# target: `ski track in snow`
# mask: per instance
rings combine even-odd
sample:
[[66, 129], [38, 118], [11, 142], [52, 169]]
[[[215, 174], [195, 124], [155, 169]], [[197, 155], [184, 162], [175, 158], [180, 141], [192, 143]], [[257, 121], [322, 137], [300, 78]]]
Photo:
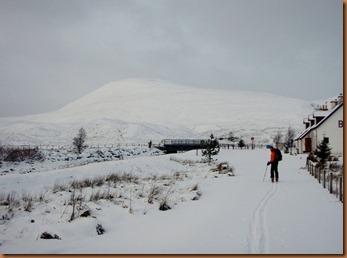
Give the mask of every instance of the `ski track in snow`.
[[267, 206], [272, 197], [277, 191], [278, 187], [278, 183], [274, 183], [272, 187], [265, 195], [261, 200], [254, 210], [252, 216], [250, 220], [249, 229], [249, 233], [246, 244], [246, 248], [245, 253], [248, 254], [264, 254], [268, 253], [268, 239], [267, 216]]

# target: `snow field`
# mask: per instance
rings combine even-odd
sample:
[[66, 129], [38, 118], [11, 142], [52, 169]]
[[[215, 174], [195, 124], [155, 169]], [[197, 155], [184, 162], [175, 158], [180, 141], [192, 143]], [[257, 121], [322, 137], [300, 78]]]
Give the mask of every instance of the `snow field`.
[[[194, 151], [172, 155], [133, 158], [128, 160], [112, 161], [40, 173], [18, 174], [3, 176], [0, 185], [0, 191], [4, 192], [9, 190], [33, 192], [47, 191], [48, 202], [34, 206], [31, 212], [17, 211], [11, 220], [1, 222], [1, 253], [48, 254], [216, 254], [341, 254], [343, 250], [343, 204], [313, 179], [306, 170], [299, 169], [305, 165], [305, 156], [296, 156], [284, 155], [283, 160], [279, 165], [280, 183], [270, 183], [268, 169], [264, 183], [263, 178], [270, 152], [266, 149], [246, 150], [223, 150], [216, 156], [217, 162], [227, 161], [234, 169], [235, 176], [221, 175], [209, 170], [215, 166], [197, 162], [202, 159]], [[68, 223], [71, 212], [63, 211], [69, 207], [64, 204], [72, 194], [66, 191], [55, 194], [48, 193], [55, 182], [73, 179], [93, 178], [97, 175], [107, 175], [111, 172], [120, 174], [129, 173], [142, 179], [178, 174], [185, 176], [173, 182], [165, 193], [172, 209], [165, 211], [159, 211], [157, 204], [151, 205], [145, 202], [147, 198], [132, 198], [132, 213], [130, 213], [130, 192], [134, 197], [136, 184], [123, 185], [119, 190], [128, 198], [117, 198], [85, 203], [92, 212], [92, 217], [85, 218], [79, 217]], [[37, 237], [45, 231], [59, 235], [62, 240], [44, 240]], [[100, 223], [105, 229], [105, 234], [99, 236], [94, 229]], [[191, 201], [198, 191], [191, 191], [196, 184], [201, 195], [198, 201]], [[0, 206], [3, 213], [4, 207]]]

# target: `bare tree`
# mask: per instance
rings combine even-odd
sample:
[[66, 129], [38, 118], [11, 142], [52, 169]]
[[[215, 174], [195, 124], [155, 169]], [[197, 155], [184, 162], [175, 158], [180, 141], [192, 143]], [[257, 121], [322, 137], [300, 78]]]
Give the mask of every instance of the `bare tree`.
[[80, 128], [78, 134], [73, 140], [73, 146], [76, 152], [76, 153], [81, 154], [87, 147], [88, 146], [84, 144], [86, 140], [87, 136], [86, 132], [84, 128]]
[[238, 138], [236, 137], [235, 137], [233, 132], [229, 132], [228, 136], [228, 140], [230, 141], [234, 141]]
[[279, 149], [279, 147], [282, 142], [283, 135], [282, 134], [279, 130], [276, 135], [273, 137], [273, 141], [277, 149], [278, 147]]
[[293, 145], [295, 134], [295, 130], [291, 127], [289, 125], [287, 132], [287, 134], [286, 134], [284, 142], [285, 152], [289, 152], [289, 149], [293, 147]]

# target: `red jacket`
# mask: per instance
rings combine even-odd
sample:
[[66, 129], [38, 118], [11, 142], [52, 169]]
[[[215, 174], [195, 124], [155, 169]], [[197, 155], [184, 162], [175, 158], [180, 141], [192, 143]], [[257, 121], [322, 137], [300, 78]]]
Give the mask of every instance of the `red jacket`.
[[274, 149], [271, 149], [270, 163], [271, 162], [277, 161], [276, 160], [276, 149], [272, 148]]

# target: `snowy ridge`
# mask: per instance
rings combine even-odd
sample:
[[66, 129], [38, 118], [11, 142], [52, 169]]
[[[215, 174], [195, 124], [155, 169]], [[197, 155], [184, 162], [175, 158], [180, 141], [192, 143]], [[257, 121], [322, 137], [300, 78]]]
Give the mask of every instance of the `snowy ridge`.
[[152, 79], [128, 79], [110, 83], [54, 112], [39, 115], [13, 118], [0, 118], [0, 142], [6, 144], [69, 144], [79, 128], [84, 126], [87, 131], [90, 144], [102, 144], [120, 142], [136, 142], [147, 143], [150, 139], [155, 142], [164, 138], [193, 137], [207, 137], [211, 132], [217, 135], [221, 135], [232, 131], [239, 136], [243, 136], [247, 139], [253, 135], [258, 140], [269, 141], [273, 133], [279, 130], [285, 130], [290, 126], [301, 131], [303, 118], [313, 110], [310, 102], [303, 100], [262, 93], [224, 90], [201, 89], [180, 85], [165, 81]]

